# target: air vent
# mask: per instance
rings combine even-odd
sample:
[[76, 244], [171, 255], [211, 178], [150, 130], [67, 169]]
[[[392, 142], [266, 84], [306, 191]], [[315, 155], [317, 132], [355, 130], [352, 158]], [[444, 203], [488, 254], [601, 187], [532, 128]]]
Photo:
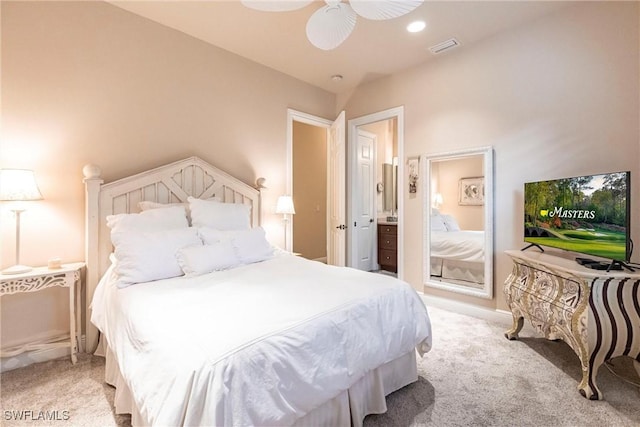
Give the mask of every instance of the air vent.
[[451, 49], [460, 45], [460, 43], [454, 38], [450, 39], [442, 42], [430, 47], [429, 50], [434, 54], [438, 54], [450, 49]]

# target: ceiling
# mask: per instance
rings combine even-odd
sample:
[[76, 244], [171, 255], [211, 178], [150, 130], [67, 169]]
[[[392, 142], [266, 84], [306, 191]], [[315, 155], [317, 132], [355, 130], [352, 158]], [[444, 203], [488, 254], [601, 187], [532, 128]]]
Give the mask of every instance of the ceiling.
[[[452, 55], [489, 36], [532, 20], [572, 3], [560, 1], [427, 1], [407, 15], [387, 21], [372, 21], [359, 17], [353, 32], [342, 45], [331, 51], [324, 51], [315, 47], [307, 40], [305, 30], [306, 22], [313, 12], [325, 3], [316, 1], [300, 10], [287, 12], [266, 12], [250, 9], [242, 5], [239, 0], [159, 1], [110, 1], [109, 3], [197, 38], [216, 46], [334, 93], [345, 92], [361, 84], [440, 57], [431, 53], [428, 48], [454, 36], [462, 45], [439, 55]], [[421, 33], [408, 33], [405, 28], [408, 23], [421, 19], [428, 25]], [[330, 77], [337, 74], [344, 76], [341, 81], [334, 81]]]

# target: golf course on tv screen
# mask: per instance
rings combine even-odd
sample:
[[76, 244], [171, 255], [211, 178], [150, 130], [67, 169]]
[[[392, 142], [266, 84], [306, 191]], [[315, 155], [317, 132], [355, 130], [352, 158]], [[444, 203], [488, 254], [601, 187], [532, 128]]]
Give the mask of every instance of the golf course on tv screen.
[[524, 238], [525, 242], [587, 254], [620, 261], [627, 261], [630, 255], [628, 251], [629, 203], [629, 184], [630, 174], [626, 172], [619, 172], [528, 183], [525, 183]]

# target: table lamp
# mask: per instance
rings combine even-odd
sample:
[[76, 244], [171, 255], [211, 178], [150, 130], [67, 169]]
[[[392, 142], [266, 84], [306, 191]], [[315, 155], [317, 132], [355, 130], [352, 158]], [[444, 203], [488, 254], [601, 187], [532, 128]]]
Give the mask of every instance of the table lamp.
[[284, 228], [284, 232], [285, 250], [287, 250], [287, 231], [289, 219], [288, 216], [289, 215], [295, 214], [295, 210], [292, 198], [291, 196], [279, 196], [276, 207], [276, 213], [283, 214]]
[[[43, 198], [37, 186], [33, 171], [20, 169], [0, 169], [0, 201], [14, 201], [12, 202], [40, 200]], [[15, 265], [6, 269], [1, 271], [2, 274], [17, 274], [31, 271], [32, 267], [20, 264], [20, 215], [26, 209], [17, 206], [11, 209], [15, 214], [16, 222], [16, 261]]]

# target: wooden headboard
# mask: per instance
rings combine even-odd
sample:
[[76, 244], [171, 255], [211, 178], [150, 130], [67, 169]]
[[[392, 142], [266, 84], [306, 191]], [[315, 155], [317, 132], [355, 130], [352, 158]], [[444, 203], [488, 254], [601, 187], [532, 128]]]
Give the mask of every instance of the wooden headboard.
[[[83, 169], [85, 188], [85, 228], [86, 292], [86, 351], [95, 349], [98, 342], [98, 331], [91, 322], [91, 310], [90, 306], [97, 284], [109, 265], [108, 257], [112, 250], [109, 229], [106, 225], [106, 216], [114, 214], [139, 212], [138, 201], [150, 201], [164, 203], [187, 202], [187, 197], [207, 198], [215, 196], [227, 203], [242, 203], [250, 205], [252, 226], [260, 226], [261, 214], [260, 191], [203, 161], [197, 157], [192, 157], [108, 183], [103, 185], [100, 168], [94, 165], [86, 165]], [[260, 177], [257, 182], [262, 186], [264, 179]]]

